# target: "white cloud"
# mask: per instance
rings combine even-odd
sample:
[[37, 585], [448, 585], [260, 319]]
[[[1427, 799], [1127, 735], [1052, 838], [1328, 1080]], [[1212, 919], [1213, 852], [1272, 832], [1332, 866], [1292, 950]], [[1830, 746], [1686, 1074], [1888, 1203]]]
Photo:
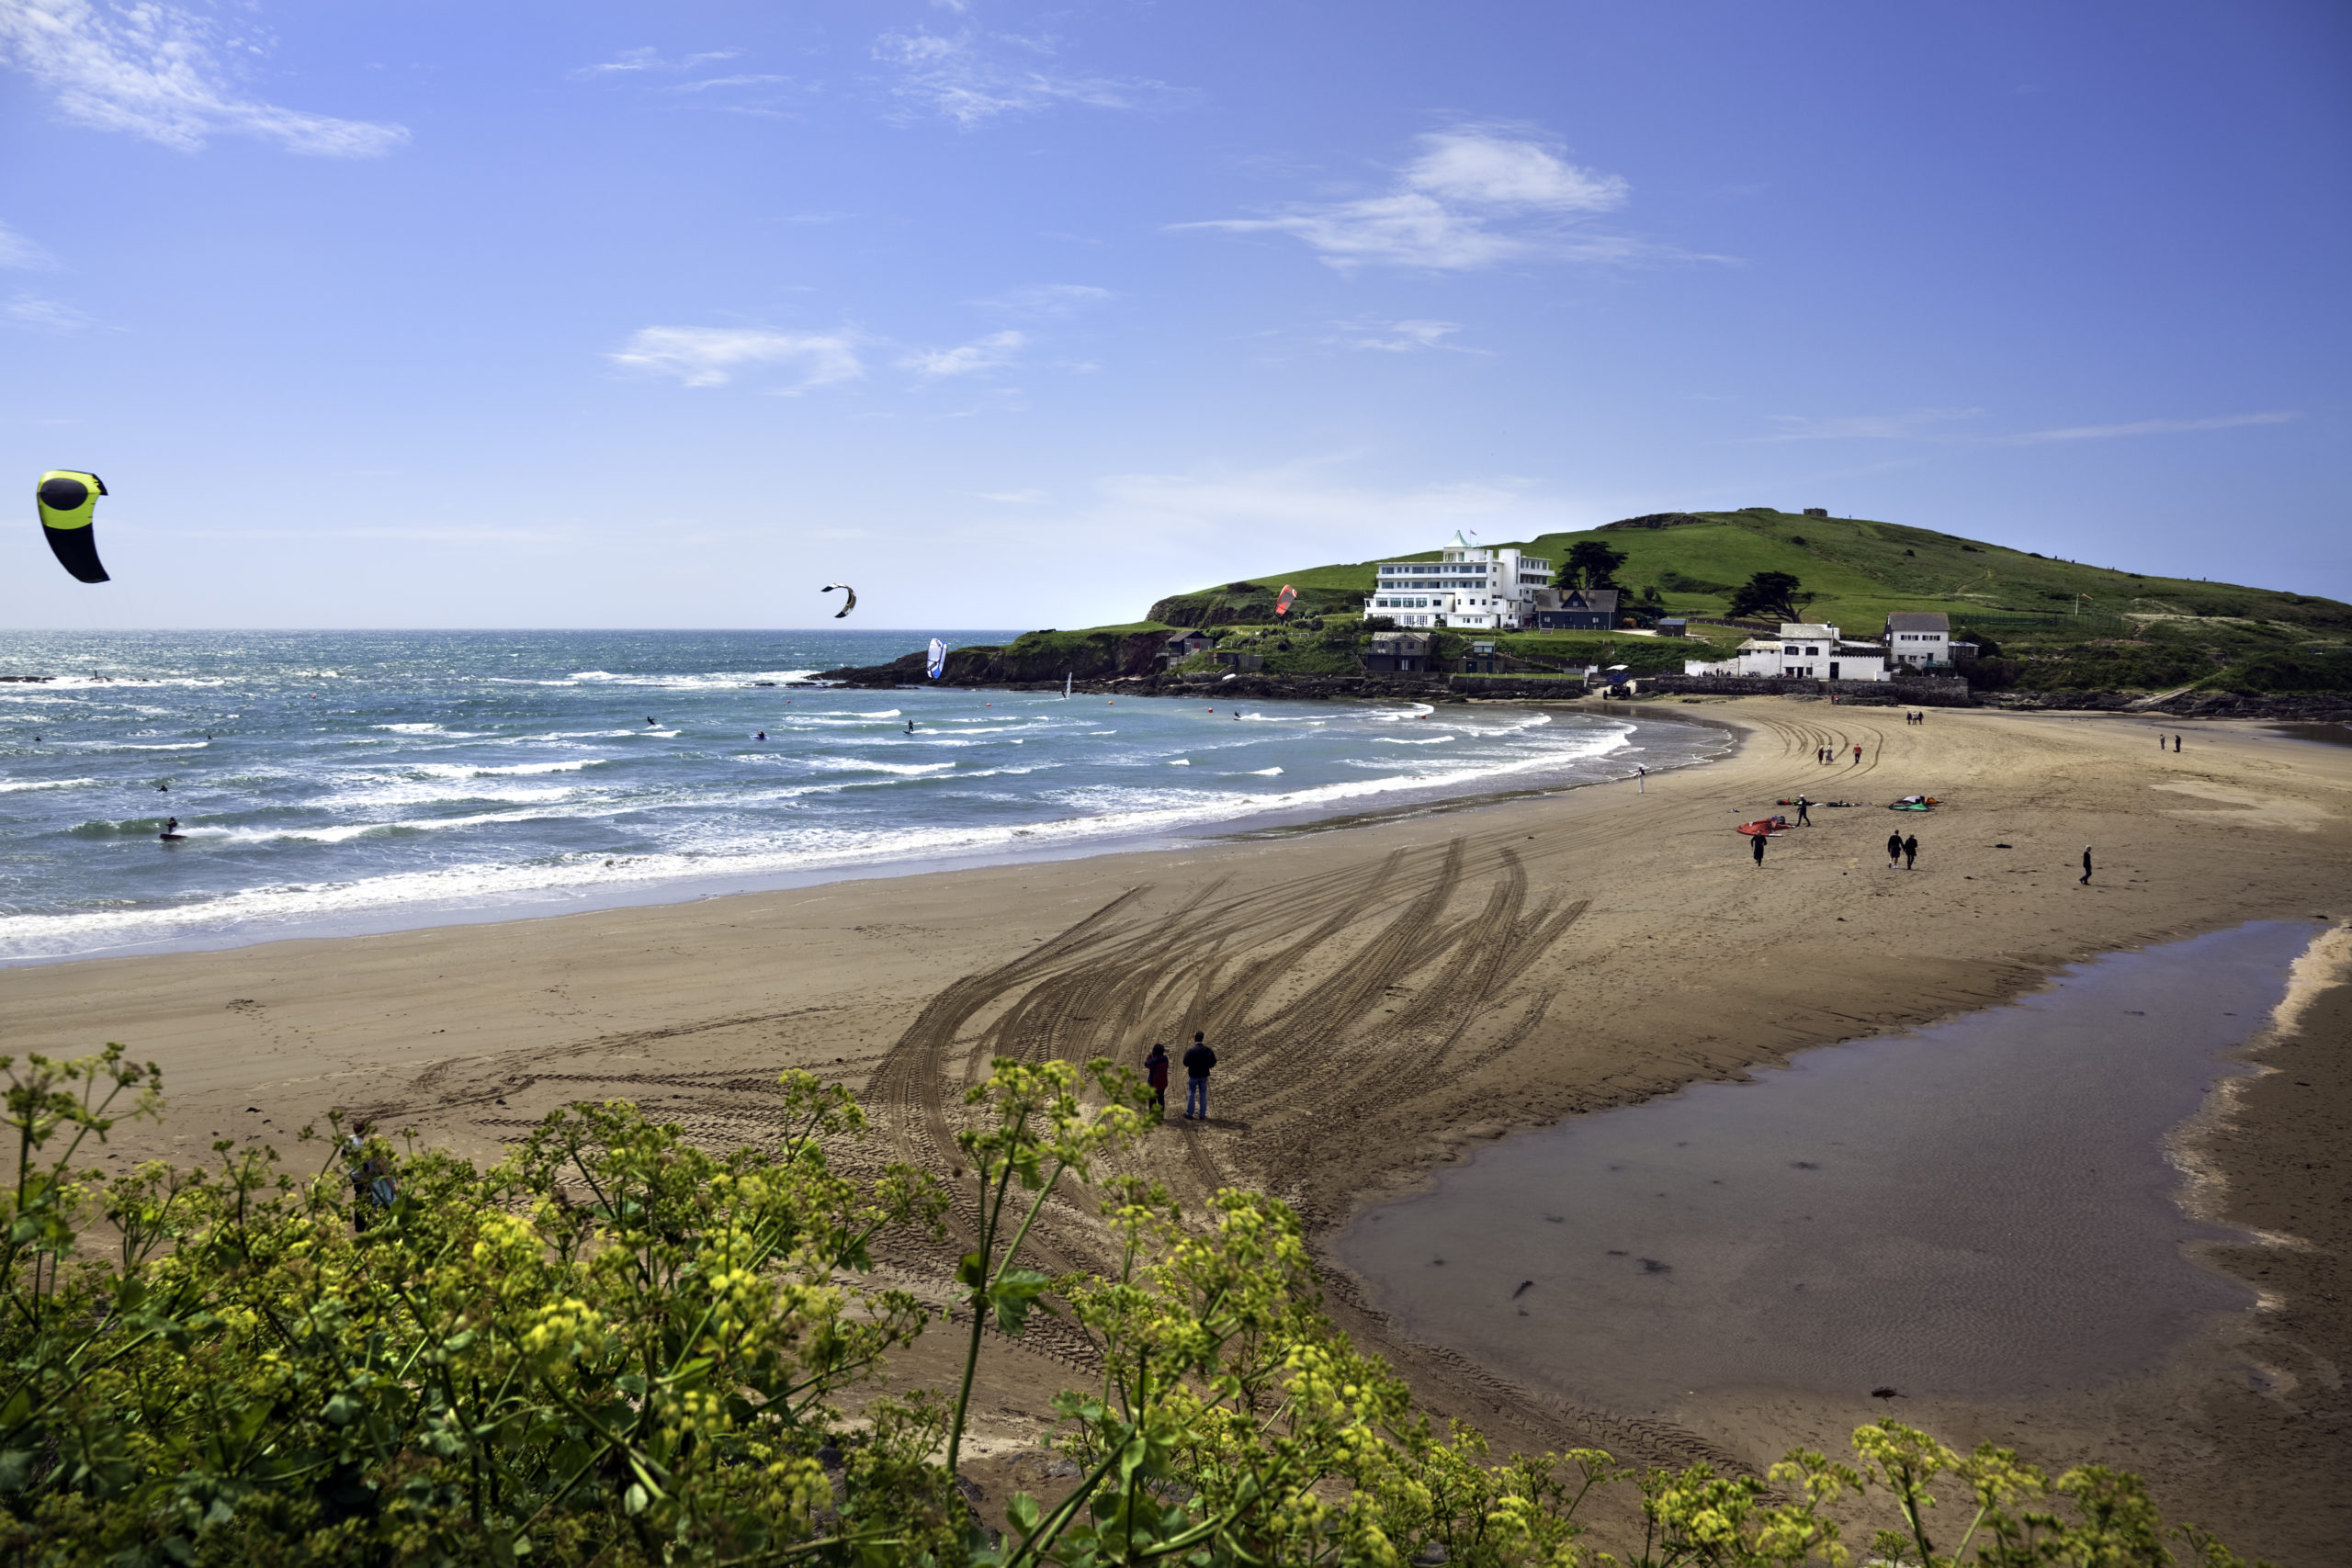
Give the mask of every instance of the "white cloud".
[[1035, 504], [1049, 499], [1047, 492], [1034, 488], [1020, 491], [1005, 492], [974, 492], [978, 498], [1009, 504]]
[[1333, 323], [1343, 335], [1332, 341], [1359, 349], [1400, 353], [1443, 349], [1457, 353], [1482, 354], [1487, 352], [1443, 341], [1462, 330], [1458, 323], [1431, 320], [1406, 320], [1390, 322], [1358, 320]]
[[1307, 243], [1334, 268], [1385, 265], [1439, 270], [1469, 270], [1511, 261], [1541, 259], [1623, 259], [1648, 248], [1628, 238], [1588, 233], [1572, 227], [1586, 216], [1623, 207], [1631, 189], [1623, 179], [1569, 164], [1554, 146], [1524, 136], [1475, 126], [1419, 137], [1420, 153], [1402, 169], [1389, 191], [1346, 201], [1296, 205], [1273, 217], [1186, 223], [1174, 228], [1291, 234]]
[[58, 265], [55, 257], [39, 244], [4, 225], [0, 225], [0, 267], [31, 270], [47, 270]]
[[77, 332], [94, 324], [91, 319], [78, 310], [62, 302], [20, 293], [0, 309], [0, 322], [11, 327], [56, 333]]
[[601, 77], [645, 73], [681, 73], [703, 64], [738, 58], [742, 51], [731, 49], [689, 54], [675, 60], [664, 59], [651, 45], [624, 51], [612, 61], [581, 68], [570, 73], [573, 80], [593, 80]]
[[[986, 39], [970, 30], [950, 37], [920, 28], [883, 34], [875, 44], [872, 57], [899, 73], [891, 93], [911, 110], [943, 118], [968, 130], [1002, 117], [1030, 114], [1062, 104], [1113, 109], [1136, 109], [1170, 97], [1174, 90], [1156, 81], [1069, 75], [1051, 68], [1054, 46], [1050, 40], [1018, 39]], [[1024, 50], [1032, 60], [1010, 60], [990, 43]]]
[[[58, 107], [70, 117], [95, 127], [131, 133], [181, 151], [198, 151], [211, 133], [244, 134], [277, 142], [290, 152], [321, 156], [361, 157], [385, 154], [410, 140], [406, 128], [311, 114], [238, 96], [214, 56], [215, 28], [207, 19], [159, 0], [122, 6], [85, 0], [0, 0], [0, 51], [11, 62], [54, 91]], [[235, 55], [262, 53], [262, 45], [250, 38], [219, 39]]]
[[1050, 284], [1013, 291], [980, 302], [989, 306], [1026, 316], [1040, 317], [1066, 317], [1116, 298], [1114, 291], [1098, 287], [1074, 284]]
[[898, 362], [904, 367], [913, 369], [927, 379], [990, 373], [1009, 366], [1028, 339], [1019, 331], [1002, 331], [952, 349], [917, 351]]
[[655, 327], [639, 329], [624, 349], [606, 357], [628, 369], [672, 378], [687, 388], [726, 385], [739, 373], [779, 366], [795, 367], [799, 379], [776, 390], [790, 395], [863, 376], [865, 367], [855, 354], [855, 339], [847, 333], [795, 333], [744, 328]]
[[2022, 434], [2004, 438], [2009, 444], [2039, 444], [2206, 431], [2288, 423], [2301, 417], [2296, 411], [2267, 411], [2241, 414], [2184, 419], [2160, 419], [2113, 424], [2066, 427]]
[[665, 90], [675, 93], [696, 93], [716, 89], [791, 83], [796, 79], [787, 75], [766, 73], [741, 73], [675, 84]]
[[1768, 442], [1835, 439], [1863, 439], [1879, 440], [1935, 438], [1939, 434], [1933, 427], [1949, 422], [1976, 417], [1984, 413], [1981, 408], [1922, 409], [1894, 414], [1816, 418], [1793, 415], [1769, 415], [1770, 422], [1779, 427], [1773, 434], [1754, 439]]

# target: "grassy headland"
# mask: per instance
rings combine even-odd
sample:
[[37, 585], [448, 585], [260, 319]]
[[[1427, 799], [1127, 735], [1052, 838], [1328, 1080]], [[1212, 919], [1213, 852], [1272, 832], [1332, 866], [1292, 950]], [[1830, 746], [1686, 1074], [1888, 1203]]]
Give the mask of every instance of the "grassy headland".
[[[1657, 513], [1591, 529], [1496, 542], [1563, 562], [1577, 543], [1600, 539], [1625, 556], [1614, 581], [1650, 615], [1690, 618], [1690, 639], [1660, 638], [1626, 631], [1509, 634], [1499, 649], [1531, 672], [1588, 663], [1623, 664], [1634, 673], [1679, 671], [1684, 658], [1724, 658], [1748, 631], [1729, 622], [1733, 593], [1757, 572], [1783, 572], [1800, 579], [1807, 619], [1837, 623], [1857, 637], [1874, 636], [1891, 611], [1941, 611], [1986, 654], [1971, 679], [1990, 690], [2158, 692], [2183, 688], [2257, 694], [2352, 694], [2352, 604], [2298, 592], [2096, 566], [1889, 522], [1806, 516], [1758, 506], [1734, 512]], [[1277, 572], [1160, 598], [1143, 620], [1115, 626], [1033, 632], [1002, 648], [957, 649], [949, 679], [1101, 679], [1148, 673], [1168, 633], [1190, 626], [1217, 637], [1220, 649], [1260, 655], [1266, 675], [1352, 674], [1364, 639], [1363, 607], [1376, 582], [1376, 562], [1364, 560]], [[1285, 584], [1299, 592], [1289, 615], [1275, 618], [1275, 594]], [[1205, 653], [1193, 661], [1204, 670], [1220, 667]], [[1436, 559], [1435, 549], [1391, 558]]]

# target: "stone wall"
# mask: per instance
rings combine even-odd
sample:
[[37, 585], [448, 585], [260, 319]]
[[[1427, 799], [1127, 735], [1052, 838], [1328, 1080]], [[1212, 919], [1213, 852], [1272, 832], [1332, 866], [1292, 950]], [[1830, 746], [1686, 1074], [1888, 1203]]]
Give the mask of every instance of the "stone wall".
[[1652, 694], [1770, 695], [1836, 695], [1842, 704], [1915, 707], [1975, 705], [1975, 697], [1963, 679], [1957, 677], [1922, 677], [1876, 682], [1813, 680], [1797, 678], [1663, 675], [1637, 677], [1637, 693], [1645, 697]]

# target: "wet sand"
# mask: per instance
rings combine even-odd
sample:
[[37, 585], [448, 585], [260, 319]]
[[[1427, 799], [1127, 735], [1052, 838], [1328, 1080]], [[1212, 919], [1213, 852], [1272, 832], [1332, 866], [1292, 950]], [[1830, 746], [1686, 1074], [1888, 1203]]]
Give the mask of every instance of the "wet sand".
[[[2233, 725], [2197, 725], [2177, 757], [2140, 718], [1939, 711], [1911, 727], [1895, 712], [1758, 698], [1662, 709], [1741, 728], [1737, 754], [1691, 771], [1455, 814], [1188, 851], [971, 870], [543, 919], [0, 972], [7, 1050], [81, 1051], [113, 1038], [164, 1066], [173, 1102], [163, 1123], [119, 1132], [118, 1154], [198, 1157], [215, 1136], [271, 1140], [339, 1105], [481, 1156], [566, 1100], [629, 1095], [716, 1143], [763, 1135], [774, 1074], [800, 1065], [861, 1087], [888, 1130], [870, 1153], [945, 1163], [959, 1092], [995, 1054], [1127, 1056], [1205, 1029], [1223, 1056], [1209, 1124], [1170, 1123], [1136, 1158], [1189, 1201], [1227, 1181], [1261, 1185], [1295, 1201], [1326, 1240], [1354, 1209], [1411, 1191], [1434, 1168], [1502, 1133], [1741, 1074], [1809, 1046], [1927, 1024], [2019, 995], [2071, 962], [2256, 920], [2352, 918], [2352, 753]], [[2185, 1348], [2162, 1372], [2064, 1394], [1901, 1410], [1962, 1442], [1997, 1437], [2052, 1466], [2095, 1459], [2146, 1472], [2167, 1506], [2287, 1564], [2345, 1560], [2343, 1517], [2315, 1478], [2352, 1472], [2344, 1413], [2346, 1191], [2352, 990], [2327, 980], [2207, 1135], [2208, 1192], [2225, 1218], [2298, 1240], [2214, 1255], [2274, 1303]], [[1336, 1273], [1330, 1301], [1344, 1323], [1389, 1352], [1435, 1409], [1479, 1422], [1507, 1445], [1596, 1441], [1632, 1460], [1762, 1462], [1793, 1441], [1828, 1441], [1884, 1407], [1728, 1393], [1672, 1420], [1574, 1404], [1394, 1333]], [[998, 1374], [1000, 1425], [1083, 1359], [1046, 1328]], [[1797, 793], [1869, 804], [1813, 811], [1816, 826], [1771, 840], [1760, 869], [1732, 829]], [[1057, 1214], [1043, 1267], [1084, 1266], [1101, 1255], [1082, 1215]], [[2315, 1479], [2267, 1503], [2229, 1471], [2254, 1462]], [[1917, 870], [1889, 872], [1882, 846], [1897, 823], [1922, 840]], [[909, 1280], [945, 1279], [951, 1258], [913, 1251], [888, 1261]], [[1924, 818], [1880, 808], [1915, 792], [1950, 803]], [[1864, 762], [1818, 765], [1815, 749], [1859, 742]], [[2087, 887], [2075, 880], [2086, 841], [2099, 868]]]

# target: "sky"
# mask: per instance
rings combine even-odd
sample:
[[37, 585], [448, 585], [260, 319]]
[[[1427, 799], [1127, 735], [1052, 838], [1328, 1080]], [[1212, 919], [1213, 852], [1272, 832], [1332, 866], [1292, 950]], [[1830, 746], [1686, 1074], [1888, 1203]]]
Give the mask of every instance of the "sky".
[[2091, 562], [2352, 598], [2346, 265], [2352, 229], [2352, 11], [2335, 0], [1914, 0], [1910, 3], [1288, 0], [798, 0], [735, 2], [0, 0], [0, 458], [28, 485], [51, 467], [100, 474], [99, 545], [116, 581], [84, 587], [50, 563], [29, 502], [0, 544], [0, 627], [809, 626], [854, 583], [869, 627], [1078, 626], [1138, 619], [1157, 596], [1227, 580], [1433, 547], [1458, 526], [1496, 542], [1664, 510], [1821, 506]]

